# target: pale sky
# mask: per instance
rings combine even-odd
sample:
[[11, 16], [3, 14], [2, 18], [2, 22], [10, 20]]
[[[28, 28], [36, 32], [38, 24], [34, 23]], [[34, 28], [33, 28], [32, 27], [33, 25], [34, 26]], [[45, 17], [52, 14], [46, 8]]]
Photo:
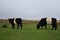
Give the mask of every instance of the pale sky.
[[55, 18], [60, 19], [60, 0], [0, 0], [0, 18], [19, 18], [17, 17], [24, 19], [40, 19], [46, 17], [50, 18], [54, 17]]

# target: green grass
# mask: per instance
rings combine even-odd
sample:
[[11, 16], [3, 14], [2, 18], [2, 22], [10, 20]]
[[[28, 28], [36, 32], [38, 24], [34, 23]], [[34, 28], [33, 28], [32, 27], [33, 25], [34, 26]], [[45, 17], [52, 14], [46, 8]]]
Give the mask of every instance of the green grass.
[[24, 26], [22, 30], [19, 28], [18, 31], [15, 27], [15, 29], [11, 29], [11, 26], [9, 24], [7, 28], [2, 28], [1, 24], [0, 27], [0, 40], [60, 40], [60, 28], [58, 24], [58, 29], [56, 30], [51, 30], [51, 26], [50, 25], [46, 26], [49, 28], [47, 30], [43, 29], [45, 28], [37, 30], [36, 28], [36, 24], [27, 24], [25, 25]]

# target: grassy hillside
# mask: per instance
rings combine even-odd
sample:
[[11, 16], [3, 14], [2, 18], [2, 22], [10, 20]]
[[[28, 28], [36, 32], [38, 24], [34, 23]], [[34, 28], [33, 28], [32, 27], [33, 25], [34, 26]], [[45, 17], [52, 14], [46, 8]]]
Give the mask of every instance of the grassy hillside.
[[[1, 19], [0, 28], [0, 40], [60, 40], [60, 25], [58, 25], [58, 29], [56, 30], [51, 30], [52, 26], [51, 28], [51, 25], [47, 25], [48, 30], [47, 28], [47, 30], [43, 29], [45, 28], [37, 30], [36, 27], [36, 25], [38, 21], [26, 20], [23, 21], [23, 29], [21, 30], [20, 28], [17, 30], [15, 25], [15, 29], [11, 29], [11, 25], [7, 22], [9, 21], [4, 20], [6, 21], [2, 20], [4, 21], [3, 23]], [[6, 25], [9, 27], [5, 28], [2, 28], [2, 25], [5, 23], [10, 25]]]

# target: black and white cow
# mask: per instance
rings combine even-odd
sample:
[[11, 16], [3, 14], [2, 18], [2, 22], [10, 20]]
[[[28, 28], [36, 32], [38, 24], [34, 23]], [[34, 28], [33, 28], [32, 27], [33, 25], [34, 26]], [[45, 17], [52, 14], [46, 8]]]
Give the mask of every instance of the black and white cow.
[[47, 29], [46, 25], [48, 24], [46, 23], [50, 23], [46, 21], [48, 21], [49, 20], [51, 24], [52, 26], [52, 30], [55, 29], [56, 31], [57, 27], [57, 22], [56, 18], [52, 18], [50, 19], [46, 18], [42, 18], [38, 24], [37, 25], [37, 29], [39, 29], [41, 25], [41, 29], [42, 29], [44, 25], [46, 30]]
[[11, 18], [7, 20], [9, 21], [9, 22], [12, 26], [13, 29], [15, 26], [16, 23], [17, 25], [17, 29], [18, 29], [20, 25], [22, 30], [22, 19], [20, 18]]

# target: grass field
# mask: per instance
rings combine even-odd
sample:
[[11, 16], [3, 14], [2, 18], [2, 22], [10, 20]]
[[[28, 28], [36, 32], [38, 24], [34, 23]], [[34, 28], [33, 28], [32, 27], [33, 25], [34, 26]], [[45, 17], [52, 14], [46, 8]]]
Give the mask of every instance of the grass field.
[[24, 25], [22, 31], [19, 27], [18, 31], [15, 27], [15, 29], [11, 29], [11, 26], [9, 24], [7, 28], [2, 28], [1, 24], [0, 27], [0, 40], [60, 40], [60, 26], [58, 24], [58, 29], [56, 30], [51, 30], [51, 26], [50, 25], [46, 26], [49, 28], [47, 30], [43, 29], [45, 28], [37, 30], [36, 27], [36, 23], [32, 23], [34, 24], [26, 24]]

